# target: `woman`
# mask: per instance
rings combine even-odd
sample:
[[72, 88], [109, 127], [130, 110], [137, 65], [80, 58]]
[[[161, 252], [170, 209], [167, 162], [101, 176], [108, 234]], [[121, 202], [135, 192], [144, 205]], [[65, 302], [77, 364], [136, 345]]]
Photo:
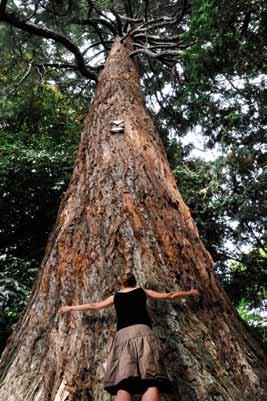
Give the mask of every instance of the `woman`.
[[141, 401], [160, 401], [160, 392], [166, 392], [170, 391], [171, 383], [166, 372], [162, 356], [162, 348], [159, 338], [153, 333], [151, 321], [146, 308], [146, 297], [158, 300], [172, 300], [183, 297], [200, 295], [198, 290], [182, 291], [166, 293], [162, 293], [137, 287], [135, 276], [130, 272], [126, 272], [120, 279], [120, 290], [103, 301], [97, 303], [93, 303], [74, 306], [64, 306], [59, 309], [60, 313], [71, 311], [93, 311], [108, 307], [114, 304], [117, 315], [117, 330], [113, 340], [107, 361], [106, 370], [104, 378], [104, 389], [113, 395], [117, 395], [116, 401], [132, 401], [131, 394], [142, 394]]

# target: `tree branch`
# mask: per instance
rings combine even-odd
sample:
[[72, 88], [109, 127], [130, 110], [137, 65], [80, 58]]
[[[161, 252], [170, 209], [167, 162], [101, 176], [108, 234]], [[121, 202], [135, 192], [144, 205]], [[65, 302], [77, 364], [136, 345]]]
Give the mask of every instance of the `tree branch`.
[[149, 0], [145, 0], [145, 3], [144, 16], [145, 21], [149, 20], [148, 19], [148, 14], [149, 4]]
[[111, 11], [114, 15], [116, 19], [117, 25], [118, 34], [121, 36], [123, 35], [123, 26], [122, 21], [119, 14], [117, 13], [115, 9], [111, 8]]
[[[39, 64], [33, 63], [33, 66], [41, 68], [44, 67], [56, 68], [61, 69], [67, 69], [72, 70], [79, 71], [76, 64], [62, 63], [41, 63], [43, 64], [37, 63]], [[98, 71], [102, 70], [104, 68], [104, 64], [101, 64], [96, 67], [93, 67]]]
[[152, 58], [160, 58], [166, 56], [177, 56], [181, 55], [182, 52], [178, 50], [170, 50], [159, 53], [156, 53], [152, 51], [148, 48], [144, 48], [142, 49], [137, 49], [130, 53], [130, 57], [132, 57], [136, 55], [142, 53]]
[[88, 46], [82, 53], [84, 55], [91, 49], [100, 45], [102, 45], [102, 42], [100, 41], [95, 43], [94, 43]]
[[124, 0], [123, 3], [124, 3], [124, 7], [126, 14], [130, 16], [132, 19], [133, 15], [133, 14], [131, 2], [130, 0]]
[[177, 23], [181, 21], [185, 14], [187, 8], [188, 2], [187, 0], [183, 0], [183, 2], [182, 9], [178, 10], [176, 18], [177, 18]]
[[149, 21], [144, 23], [143, 26], [149, 30], [149, 29], [153, 29], [161, 27], [164, 27], [169, 25], [173, 25], [180, 22], [184, 15], [186, 7], [185, 4], [186, 4], [186, 0], [184, 3], [184, 6], [181, 13], [173, 16], [172, 17], [168, 17], [164, 16], [156, 19], [152, 19]]
[[96, 25], [95, 27], [92, 23], [92, 27], [94, 28], [94, 31], [98, 36], [103, 47], [108, 51], [111, 49], [106, 45], [107, 41], [103, 38], [102, 34], [104, 33], [105, 34], [109, 34], [106, 32], [101, 32], [98, 28]]
[[175, 48], [179, 48], [179, 44], [177, 43], [161, 43], [163, 44], [158, 43], [157, 45], [153, 45], [149, 47], [150, 50], [166, 48], [168, 49]]
[[[183, 17], [186, 11], [187, 4], [187, 0], [180, 0], [175, 3], [175, 13], [171, 16], [153, 17], [153, 11], [150, 6], [151, 2], [149, 0], [145, 0], [141, 3], [141, 8], [145, 14], [144, 18], [134, 18], [131, 1], [127, 0], [123, 1], [124, 6], [128, 11], [127, 16], [118, 14], [117, 10], [110, 9], [116, 19], [110, 17], [97, 6], [94, 0], [87, 0], [87, 18], [73, 17], [67, 23], [87, 26], [90, 33], [94, 30], [100, 39], [97, 43], [102, 45], [107, 52], [111, 49], [107, 44], [110, 40], [110, 35], [115, 36], [119, 34], [122, 42], [130, 35], [138, 48], [133, 51], [130, 55], [131, 57], [137, 54], [143, 54], [152, 59], [157, 59], [169, 67], [173, 66], [183, 49], [192, 45], [180, 42], [180, 35], [170, 35], [168, 38], [167, 27], [178, 23]], [[97, 73], [103, 65], [95, 67], [90, 65], [86, 60], [85, 56], [88, 50], [98, 45], [90, 45], [85, 51], [80, 51], [79, 47], [75, 44], [58, 29], [54, 30], [29, 21], [30, 18], [35, 15], [39, 4], [57, 17], [57, 9], [53, 10], [48, 8], [38, 0], [34, 1], [35, 7], [33, 13], [25, 20], [20, 16], [14, 13], [6, 11], [7, 0], [0, 0], [0, 21], [7, 23], [28, 33], [52, 40], [63, 45], [67, 49], [74, 55], [78, 71], [87, 78], [97, 80]], [[61, 68], [73, 68], [72, 64], [59, 63], [55, 62], [53, 66], [57, 65]], [[157, 34], [158, 29], [166, 26], [166, 36], [161, 37], [161, 33]], [[68, 0], [68, 10], [71, 10], [72, 5], [72, 1]], [[54, 7], [53, 1], [51, 6]]]
[[31, 62], [28, 66], [28, 67], [25, 73], [13, 89], [10, 93], [10, 96], [14, 95], [22, 83], [26, 80], [30, 73], [33, 65]]
[[80, 19], [74, 18], [69, 21], [70, 24], [85, 25], [92, 25], [94, 26], [100, 24], [106, 27], [116, 36], [118, 32], [117, 31], [116, 27], [108, 21], [102, 18], [98, 18]]
[[60, 14], [55, 11], [54, 2], [52, 2], [53, 10], [49, 9], [50, 8], [40, 2], [40, 6], [49, 13], [61, 18], [67, 16], [69, 13], [71, 9], [72, 5], [72, 1], [70, 0], [68, 0], [68, 7], [65, 13]]
[[100, 50], [95, 54], [91, 56], [88, 60], [88, 62], [91, 62], [94, 58], [99, 56], [101, 54], [107, 52], [105, 51], [107, 50], [103, 49], [101, 50]]
[[249, 232], [250, 232], [257, 244], [259, 248], [261, 248], [263, 251], [264, 252], [266, 251], [266, 247], [264, 245], [261, 241], [260, 238], [258, 238], [253, 229], [249, 224], [248, 222], [244, 222], [244, 224], [247, 228]]
[[6, 8], [7, 4], [7, 1], [9, 0], [2, 0], [0, 4], [0, 19], [2, 18], [5, 13]]
[[143, 22], [143, 19], [139, 18], [130, 18], [130, 17], [119, 14], [118, 14], [122, 21], [123, 19], [124, 21], [136, 24], [139, 24]]
[[23, 21], [27, 22], [28, 21], [36, 15], [39, 5], [41, 0], [38, 0], [35, 5], [33, 12]]
[[[96, 4], [94, 4], [92, 0], [88, 0], [88, 3], [92, 9], [93, 10], [100, 16], [109, 21], [114, 27], [116, 30], [115, 24], [114, 26], [114, 21], [105, 14], [99, 9], [97, 8]], [[91, 15], [92, 14], [88, 15], [91, 16]]]
[[163, 37], [152, 35], [146, 35], [145, 33], [139, 32], [138, 34], [138, 32], [133, 36], [136, 38], [142, 38], [146, 39], [146, 38], [152, 41], [157, 42], [167, 42], [171, 43], [176, 42], [180, 39], [180, 36], [178, 35], [173, 36], [169, 37]]
[[24, 21], [22, 20], [13, 13], [6, 13], [1, 14], [0, 22], [4, 22], [30, 33], [47, 39], [51, 39], [67, 48], [75, 57], [77, 67], [80, 73], [85, 77], [90, 79], [97, 80], [97, 76], [96, 72], [97, 68], [93, 67], [89, 67], [89, 68], [85, 65], [85, 61], [82, 54], [77, 46], [69, 39], [62, 34], [47, 28], [44, 28], [30, 22]]

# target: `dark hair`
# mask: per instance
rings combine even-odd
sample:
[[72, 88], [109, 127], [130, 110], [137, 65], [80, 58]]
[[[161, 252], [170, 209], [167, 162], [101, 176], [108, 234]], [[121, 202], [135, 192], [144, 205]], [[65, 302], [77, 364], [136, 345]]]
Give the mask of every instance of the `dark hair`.
[[119, 276], [119, 283], [124, 286], [127, 287], [135, 287], [137, 282], [135, 277], [134, 274], [128, 271], [125, 272], [125, 273]]

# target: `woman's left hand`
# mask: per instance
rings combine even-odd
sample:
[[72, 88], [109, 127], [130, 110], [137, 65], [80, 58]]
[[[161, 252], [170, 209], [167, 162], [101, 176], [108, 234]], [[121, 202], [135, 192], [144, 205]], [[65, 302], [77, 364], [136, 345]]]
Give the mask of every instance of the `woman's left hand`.
[[191, 289], [189, 292], [191, 296], [196, 296], [200, 295], [199, 291], [196, 289]]

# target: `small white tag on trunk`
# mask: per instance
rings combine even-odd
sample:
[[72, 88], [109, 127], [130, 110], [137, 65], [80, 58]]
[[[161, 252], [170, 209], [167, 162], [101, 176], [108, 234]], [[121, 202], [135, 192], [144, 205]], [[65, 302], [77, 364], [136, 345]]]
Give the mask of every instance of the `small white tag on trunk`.
[[125, 123], [125, 121], [123, 120], [112, 120], [111, 122], [111, 126], [112, 126], [110, 130], [111, 133], [116, 134], [120, 133], [120, 134], [124, 133]]
[[111, 121], [112, 124], [117, 125], [122, 125], [123, 124], [124, 126], [124, 120], [115, 120]]

